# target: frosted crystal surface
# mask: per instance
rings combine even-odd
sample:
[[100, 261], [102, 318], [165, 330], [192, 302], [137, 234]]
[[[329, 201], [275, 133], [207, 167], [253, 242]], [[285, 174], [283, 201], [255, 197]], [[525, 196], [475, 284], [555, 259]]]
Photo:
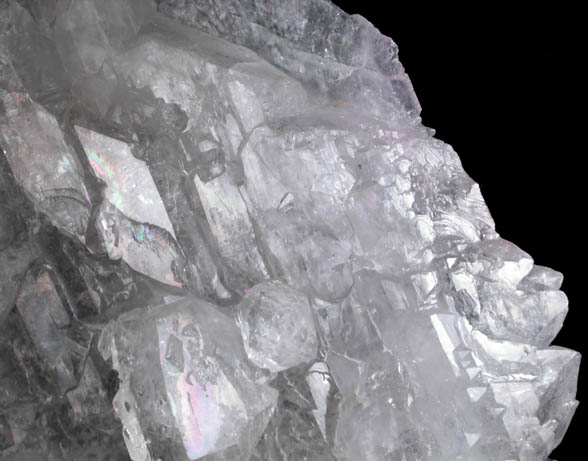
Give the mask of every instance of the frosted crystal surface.
[[347, 14], [326, 0], [0, 0], [0, 458], [9, 460], [50, 459], [161, 461], [206, 460], [481, 460], [546, 460], [562, 439], [574, 413], [580, 353], [552, 345], [569, 308], [560, 272], [534, 264], [531, 255], [499, 236], [477, 184], [465, 173], [456, 152], [421, 124], [419, 102], [399, 60], [397, 46], [362, 17]]
[[266, 368], [275, 373], [298, 365], [305, 362], [310, 362], [316, 357], [318, 340], [316, 334], [310, 304], [306, 295], [278, 282], [273, 281], [258, 284], [245, 295], [238, 307], [239, 311], [238, 318], [244, 343], [249, 359], [260, 368]]
[[[203, 301], [186, 299], [178, 301], [146, 314], [144, 310], [135, 310], [119, 318], [110, 328], [110, 350], [106, 349], [122, 381], [114, 402], [115, 409], [124, 426], [125, 441], [132, 459], [155, 459], [171, 455], [173, 460], [198, 459], [208, 455], [208, 459], [248, 459], [256, 441], [261, 435], [274, 409], [278, 392], [266, 383], [256, 382], [258, 371], [248, 363], [237, 326], [233, 320], [218, 311], [216, 307]], [[153, 365], [157, 364], [157, 373], [152, 372]], [[148, 382], [143, 378], [150, 375]]]
[[14, 175], [37, 208], [49, 216], [55, 226], [79, 238], [84, 242], [84, 234], [89, 219], [90, 209], [89, 197], [84, 184], [81, 168], [71, 146], [67, 143], [55, 117], [42, 107], [32, 101], [27, 94], [14, 92], [10, 94], [2, 90], [4, 114], [0, 130], [7, 160]]

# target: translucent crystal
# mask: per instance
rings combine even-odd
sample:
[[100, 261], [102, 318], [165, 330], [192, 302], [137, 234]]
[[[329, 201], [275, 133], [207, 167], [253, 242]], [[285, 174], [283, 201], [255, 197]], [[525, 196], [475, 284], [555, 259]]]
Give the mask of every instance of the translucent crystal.
[[134, 158], [127, 144], [123, 142], [91, 131], [81, 127], [75, 127], [76, 131], [95, 174], [99, 178], [107, 184], [103, 197], [116, 206], [119, 211], [134, 221], [152, 224], [166, 230], [175, 238], [173, 229], [149, 171], [144, 163]]
[[465, 173], [456, 152], [421, 124], [419, 103], [398, 57], [396, 45], [361, 17], [348, 15], [327, 0], [0, 0], [0, 455], [1, 459], [201, 460], [545, 460], [562, 439], [574, 413], [580, 354], [551, 344], [561, 327], [568, 309], [560, 272], [536, 265], [529, 254], [499, 236], [478, 185]]
[[96, 217], [96, 230], [102, 237], [102, 241], [107, 253], [111, 259], [122, 259], [128, 263], [131, 268], [160, 282], [182, 287], [181, 276], [183, 269], [183, 261], [181, 251], [171, 236], [164, 230], [152, 225], [131, 220], [118, 210], [116, 206], [106, 199], [101, 205]]
[[198, 459], [208, 455], [213, 459], [246, 459], [263, 431], [275, 405], [277, 392], [266, 384], [258, 383], [255, 369], [248, 364], [237, 327], [233, 321], [218, 311], [214, 306], [202, 301], [187, 299], [158, 307], [146, 315], [144, 311], [133, 311], [117, 320], [111, 333], [113, 364], [122, 382], [114, 402], [115, 410], [123, 422], [125, 439], [132, 460], [155, 459], [159, 456], [170, 455], [175, 459]]
[[31, 100], [27, 93], [8, 93], [0, 90], [4, 111], [0, 128], [0, 139], [8, 161], [15, 177], [36, 207], [50, 218], [55, 226], [84, 241], [86, 228], [89, 218], [91, 203], [83, 179], [83, 171], [72, 148], [66, 140], [56, 119], [42, 107]]
[[41, 270], [38, 276], [30, 272], [25, 279], [23, 287], [15, 303], [27, 330], [41, 357], [53, 376], [59, 392], [63, 393], [76, 386], [72, 359], [66, 339], [59, 330], [69, 325], [70, 319], [62, 304], [52, 280], [50, 271]]
[[306, 295], [278, 282], [265, 282], [257, 285], [245, 295], [238, 307], [239, 311], [238, 317], [244, 344], [249, 358], [254, 364], [261, 368], [266, 368], [274, 372], [278, 372], [313, 360], [317, 353], [318, 340], [316, 334], [310, 304]]
[[149, 171], [145, 164], [133, 157], [127, 144], [80, 127], [75, 128], [95, 175], [107, 185], [103, 193], [104, 200], [98, 212], [96, 225], [107, 253], [113, 259], [123, 258], [132, 268], [161, 282], [181, 286], [181, 276], [184, 266], [183, 255], [176, 242], [173, 228]]

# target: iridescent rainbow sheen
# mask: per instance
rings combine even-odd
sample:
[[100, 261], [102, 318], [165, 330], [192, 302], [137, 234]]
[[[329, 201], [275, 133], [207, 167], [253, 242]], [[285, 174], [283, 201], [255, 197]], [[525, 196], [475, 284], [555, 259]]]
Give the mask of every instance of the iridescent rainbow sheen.
[[127, 217], [134, 221], [141, 223], [148, 223], [166, 230], [175, 238], [174, 230], [156, 186], [146, 164], [133, 156], [129, 144], [119, 140], [76, 126], [75, 129], [81, 142], [91, 166], [98, 178], [104, 181], [107, 187], [104, 191], [104, 197], [108, 200]]
[[[227, 430], [231, 423], [225, 420], [226, 408], [237, 406], [237, 413], [244, 414], [245, 409], [235, 389], [215, 363], [201, 356], [193, 357], [189, 349], [197, 351], [198, 347], [191, 338], [180, 334], [189, 323], [181, 316], [171, 316], [158, 320], [157, 329], [159, 339], [160, 361], [164, 377], [169, 404], [179, 429], [187, 456], [193, 460], [223, 448], [235, 442], [226, 436], [231, 432]], [[167, 344], [172, 333], [184, 343], [183, 352], [184, 369], [180, 370], [166, 359]], [[206, 361], [209, 380], [201, 380], [202, 376], [194, 366]], [[187, 343], [192, 342], [192, 347], [187, 347]]]
[[[108, 184], [115, 182], [117, 178], [114, 169], [114, 167], [110, 165], [105, 161], [96, 153], [90, 149], [86, 149], [85, 152], [93, 169], [99, 176], [102, 179]], [[121, 197], [117, 187], [116, 191], [113, 195], [113, 204], [118, 207], [120, 203]]]

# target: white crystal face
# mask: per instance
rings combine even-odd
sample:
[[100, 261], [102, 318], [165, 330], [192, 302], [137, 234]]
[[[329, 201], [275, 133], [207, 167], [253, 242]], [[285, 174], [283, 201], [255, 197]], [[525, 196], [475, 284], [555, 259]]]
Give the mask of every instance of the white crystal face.
[[[278, 392], [268, 385], [255, 382], [255, 370], [247, 363], [237, 326], [233, 321], [205, 302], [193, 300], [181, 300], [149, 314], [136, 310], [118, 320], [110, 333], [110, 353], [123, 384], [115, 398], [115, 408], [127, 431], [125, 440], [131, 459], [155, 459], [166, 454], [162, 447], [169, 443], [173, 444], [174, 459], [199, 459], [207, 455], [225, 459], [233, 453], [240, 458], [247, 458], [252, 448], [250, 439], [259, 438], [274, 409]], [[143, 428], [148, 413], [153, 418], [149, 423], [157, 433], [147, 437]], [[152, 383], [145, 383], [144, 376], [151, 369]], [[149, 447], [155, 439], [160, 448]]]
[[318, 341], [315, 330], [314, 321], [308, 296], [276, 281], [259, 283], [245, 295], [238, 307], [238, 318], [244, 345], [250, 360], [260, 368], [266, 368], [275, 373], [314, 360], [317, 354]]
[[82, 178], [82, 170], [73, 150], [66, 141], [55, 117], [30, 99], [27, 94], [14, 92], [10, 94], [3, 92], [2, 102], [5, 112], [4, 121], [0, 127], [0, 133], [5, 149], [6, 158], [15, 177], [36, 207], [43, 210], [56, 226], [84, 241], [86, 228], [89, 218], [90, 200]]
[[419, 103], [398, 57], [396, 45], [361, 17], [348, 15], [327, 0], [28, 0], [0, 2], [0, 458], [152, 461], [223, 460], [361, 460], [436, 461], [545, 460], [562, 439], [577, 406], [576, 393], [580, 353], [552, 345], [569, 308], [559, 272], [535, 264], [530, 254], [500, 237], [478, 186], [464, 171], [457, 153], [421, 124]]

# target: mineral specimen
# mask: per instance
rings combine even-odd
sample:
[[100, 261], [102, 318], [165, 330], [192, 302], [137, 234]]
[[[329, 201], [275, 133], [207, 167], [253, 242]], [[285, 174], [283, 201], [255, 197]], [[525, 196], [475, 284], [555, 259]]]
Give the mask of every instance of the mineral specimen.
[[303, 363], [313, 361], [317, 354], [317, 338], [310, 304], [306, 295], [275, 281], [261, 283], [257, 285], [244, 296], [239, 306], [238, 317], [244, 344], [249, 358], [254, 364], [261, 368], [266, 368], [273, 372], [277, 372], [291, 368]]
[[560, 273], [534, 264], [532, 257], [498, 235], [477, 184], [466, 175], [455, 152], [421, 124], [419, 103], [398, 57], [396, 45], [361, 17], [348, 15], [326, 0], [0, 0], [0, 458], [5, 459], [176, 461], [191, 460], [545, 460], [561, 440], [574, 413], [580, 354], [551, 344], [562, 325], [568, 305]]
[[[248, 459], [275, 408], [278, 391], [259, 381], [260, 370], [248, 363], [237, 326], [233, 320], [220, 312], [211, 304], [197, 300], [181, 300], [148, 313], [142, 309], [134, 310], [120, 317], [110, 328], [111, 347], [105, 349], [122, 381], [113, 403], [116, 412], [123, 423], [125, 440], [131, 459], [199, 459], [208, 454], [208, 459]], [[152, 371], [153, 364], [159, 364], [157, 373]]]

